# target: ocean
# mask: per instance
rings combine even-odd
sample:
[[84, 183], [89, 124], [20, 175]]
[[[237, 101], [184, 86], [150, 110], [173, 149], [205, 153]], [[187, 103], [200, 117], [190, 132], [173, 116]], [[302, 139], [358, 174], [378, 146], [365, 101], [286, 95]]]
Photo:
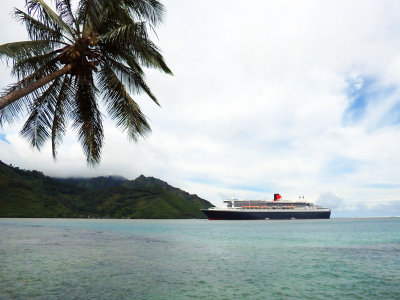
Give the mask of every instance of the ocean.
[[400, 299], [400, 218], [372, 218], [368, 219], [355, 219], [256, 221], [161, 220], [96, 220], [74, 219], [0, 219], [0, 299], [221, 299]]

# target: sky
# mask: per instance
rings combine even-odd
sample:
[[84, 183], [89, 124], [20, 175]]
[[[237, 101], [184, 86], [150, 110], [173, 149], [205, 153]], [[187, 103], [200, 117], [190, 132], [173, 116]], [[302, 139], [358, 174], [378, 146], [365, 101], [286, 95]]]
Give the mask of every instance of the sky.
[[[297, 1], [219, 0], [162, 0], [167, 10], [164, 21], [156, 30], [156, 41], [175, 76], [166, 75], [154, 70], [146, 70], [147, 82], [161, 103], [160, 108], [144, 95], [134, 95], [150, 122], [153, 133], [135, 143], [128, 141], [126, 134], [120, 131], [109, 118], [104, 119], [105, 139], [101, 163], [97, 168], [88, 168], [75, 131], [69, 130], [56, 160], [52, 159], [50, 142], [38, 153], [20, 136], [23, 121], [0, 127], [0, 161], [26, 169], [36, 169], [51, 177], [89, 177], [118, 174], [132, 180], [140, 175], [156, 177], [220, 206], [225, 198], [272, 199], [274, 193], [280, 193], [284, 199], [296, 200], [300, 194], [307, 200], [332, 208], [333, 217], [400, 216], [400, 2], [396, 0]], [[0, 44], [26, 39], [24, 27], [11, 18], [12, 7], [24, 8], [24, 0], [0, 1]], [[3, 61], [0, 65], [0, 88], [15, 81], [10, 75], [10, 67]]]

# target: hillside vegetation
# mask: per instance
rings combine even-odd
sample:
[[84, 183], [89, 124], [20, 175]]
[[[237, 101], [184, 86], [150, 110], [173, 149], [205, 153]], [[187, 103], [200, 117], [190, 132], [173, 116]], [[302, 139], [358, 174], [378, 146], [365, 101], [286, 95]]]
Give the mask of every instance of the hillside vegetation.
[[211, 203], [199, 197], [176, 188], [161, 180], [151, 177], [140, 176], [134, 180], [128, 180], [122, 177], [116, 176], [89, 178], [70, 178], [64, 179], [47, 177], [40, 172], [23, 170], [0, 162], [0, 217], [80, 217], [111, 218], [205, 218], [200, 209], [211, 207]]

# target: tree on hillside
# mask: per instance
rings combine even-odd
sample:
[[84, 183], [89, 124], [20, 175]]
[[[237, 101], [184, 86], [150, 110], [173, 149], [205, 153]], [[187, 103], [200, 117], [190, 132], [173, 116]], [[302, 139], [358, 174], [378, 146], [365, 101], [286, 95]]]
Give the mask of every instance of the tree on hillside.
[[12, 62], [12, 73], [20, 80], [6, 89], [0, 99], [0, 126], [6, 123], [10, 123], [22, 115], [29, 115], [21, 131], [22, 136], [26, 138], [34, 148], [40, 149], [46, 141], [51, 140], [52, 144], [53, 157], [56, 158], [57, 148], [61, 143], [70, 120], [78, 132], [78, 137], [90, 166], [99, 164], [103, 139], [102, 115], [99, 109], [99, 98], [102, 98], [109, 115], [123, 131], [127, 131], [129, 139], [135, 140], [150, 131], [150, 127], [144, 115], [130, 93], [145, 93], [157, 104], [159, 103], [145, 82], [143, 67], [154, 68], [172, 75], [158, 48], [149, 38], [149, 31], [162, 21], [164, 6], [157, 0], [80, 0], [75, 12], [72, 7], [71, 0], [55, 0], [54, 9], [41, 0], [26, 0], [26, 12], [15, 8], [14, 15], [17, 20], [25, 24], [30, 40], [4, 44], [0, 46], [0, 57]]

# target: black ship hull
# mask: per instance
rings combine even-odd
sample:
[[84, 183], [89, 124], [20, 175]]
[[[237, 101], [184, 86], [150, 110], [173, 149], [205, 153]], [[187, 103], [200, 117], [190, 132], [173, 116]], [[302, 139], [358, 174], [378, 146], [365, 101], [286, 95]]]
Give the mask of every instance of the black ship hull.
[[231, 210], [233, 211], [223, 210], [209, 210], [203, 209], [202, 212], [207, 216], [209, 220], [263, 220], [268, 219], [272, 220], [293, 219], [330, 219], [331, 210], [315, 211], [300, 211], [296, 210], [286, 211], [239, 211]]

